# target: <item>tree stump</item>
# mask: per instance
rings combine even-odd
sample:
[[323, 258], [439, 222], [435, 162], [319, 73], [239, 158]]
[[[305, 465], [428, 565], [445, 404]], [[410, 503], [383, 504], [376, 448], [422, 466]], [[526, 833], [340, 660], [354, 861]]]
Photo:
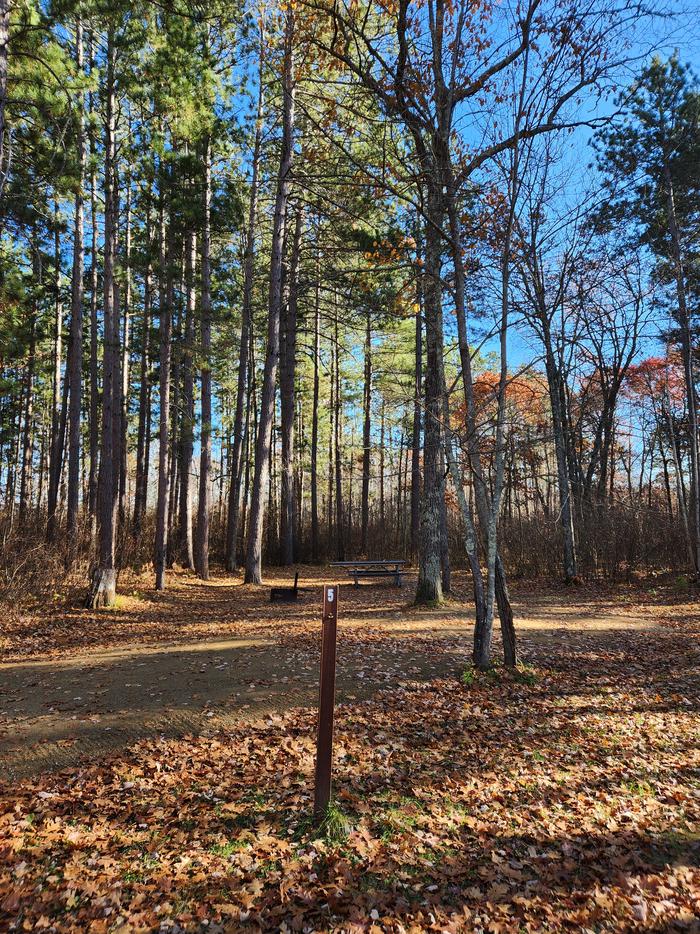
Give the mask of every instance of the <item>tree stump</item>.
[[116, 589], [117, 571], [113, 568], [97, 568], [93, 573], [90, 588], [85, 603], [86, 609], [97, 609], [103, 607], [113, 606], [116, 601]]

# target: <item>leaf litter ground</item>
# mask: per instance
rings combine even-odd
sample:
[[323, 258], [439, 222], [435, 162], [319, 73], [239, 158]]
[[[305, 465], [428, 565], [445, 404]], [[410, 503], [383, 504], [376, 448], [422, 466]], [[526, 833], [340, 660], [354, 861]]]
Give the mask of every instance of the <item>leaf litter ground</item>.
[[[78, 931], [490, 931], [699, 931], [700, 904], [699, 606], [654, 591], [583, 589], [567, 594], [522, 586], [517, 599], [527, 666], [513, 675], [501, 669], [459, 677], [469, 650], [467, 629], [458, 632], [456, 605], [429, 613], [402, 607], [408, 595], [380, 587], [344, 588], [341, 607], [350, 622], [341, 631], [350, 678], [337, 713], [333, 818], [319, 837], [310, 826], [314, 724], [313, 706], [255, 705], [225, 720], [226, 701], [190, 735], [157, 734], [86, 757], [78, 735], [70, 768], [42, 772], [0, 787], [0, 929]], [[262, 591], [241, 590], [247, 605], [235, 621], [210, 617], [181, 634], [167, 631], [205, 591], [182, 576], [172, 596], [170, 621], [149, 634], [135, 607], [130, 624], [153, 655], [160, 640], [220, 639], [260, 635], [286, 664], [276, 677], [294, 677], [295, 666], [317, 664], [317, 592], [309, 592], [303, 606], [272, 618]], [[99, 649], [92, 623], [76, 625], [68, 641], [52, 633], [47, 617], [41, 652], [23, 655], [23, 664], [65, 666], [76, 652]], [[399, 650], [406, 643], [433, 661], [431, 667], [410, 666]], [[391, 673], [391, 684], [374, 676], [382, 662]], [[10, 671], [19, 654], [8, 645]]]

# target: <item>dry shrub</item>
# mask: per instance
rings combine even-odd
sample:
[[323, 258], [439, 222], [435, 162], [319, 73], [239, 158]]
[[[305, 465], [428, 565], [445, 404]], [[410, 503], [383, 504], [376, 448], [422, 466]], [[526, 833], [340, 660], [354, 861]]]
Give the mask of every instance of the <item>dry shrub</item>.
[[22, 605], [52, 597], [56, 593], [64, 594], [74, 587], [83, 586], [88, 577], [91, 550], [89, 529], [81, 526], [76, 534], [69, 536], [60, 527], [52, 543], [46, 540], [46, 516], [34, 513], [19, 522], [16, 516], [5, 514], [0, 515], [0, 603], [10, 607]]
[[[636, 571], [677, 571], [686, 567], [687, 549], [681, 522], [656, 504], [651, 505], [619, 501], [589, 504], [576, 521], [577, 553], [580, 573], [587, 577], [598, 577], [615, 581], [629, 578]], [[539, 516], [502, 521], [500, 532], [500, 544], [508, 569], [512, 575], [525, 578], [548, 577], [561, 577], [563, 548], [561, 526], [554, 517]]]

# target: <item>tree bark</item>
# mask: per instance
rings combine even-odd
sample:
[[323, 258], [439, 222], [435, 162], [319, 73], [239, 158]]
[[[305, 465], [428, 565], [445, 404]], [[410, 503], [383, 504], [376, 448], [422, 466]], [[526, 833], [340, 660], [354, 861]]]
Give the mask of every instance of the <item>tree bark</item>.
[[172, 255], [173, 240], [172, 219], [166, 241], [165, 208], [161, 189], [160, 223], [159, 316], [159, 367], [159, 449], [155, 547], [154, 551], [155, 583], [156, 590], [161, 591], [165, 590], [165, 576], [168, 554], [168, 511], [171, 475], [170, 466], [170, 394], [173, 286]]
[[[77, 126], [78, 177], [74, 208], [74, 220], [71, 319], [68, 356], [70, 391], [67, 514], [68, 533], [73, 533], [77, 530], [80, 487], [80, 453], [82, 394], [83, 288], [84, 244], [84, 202], [83, 187], [85, 156], [84, 145], [84, 121], [82, 101], [78, 103]], [[75, 57], [77, 70], [80, 74], [83, 69], [83, 35], [82, 22], [78, 18], [76, 25]]]
[[262, 143], [264, 90], [263, 76], [264, 50], [264, 34], [261, 25], [260, 30], [258, 94], [255, 137], [252, 162], [252, 173], [245, 247], [243, 296], [241, 316], [236, 404], [233, 428], [233, 444], [230, 462], [230, 482], [228, 503], [225, 562], [227, 571], [236, 571], [240, 511], [241, 507], [241, 487], [244, 467], [242, 455], [247, 445], [248, 419], [246, 413], [246, 401], [249, 390], [249, 373], [248, 368], [250, 352], [253, 292], [255, 268], [255, 239], [259, 185], [259, 172]]
[[433, 604], [442, 602], [441, 521], [441, 501], [443, 494], [443, 477], [440, 470], [441, 428], [443, 401], [443, 317], [442, 312], [441, 263], [442, 245], [441, 234], [444, 212], [441, 179], [434, 177], [430, 180], [427, 209], [428, 221], [425, 234], [425, 274], [423, 286], [426, 335], [426, 372], [424, 388], [425, 407], [423, 453], [424, 473], [419, 545], [419, 567], [416, 600], [416, 604]]
[[207, 138], [204, 148], [204, 193], [201, 259], [201, 352], [202, 356], [201, 377], [201, 446], [196, 551], [196, 568], [200, 578], [209, 580], [209, 550], [211, 499], [212, 421], [211, 333], [211, 140]]
[[311, 447], [310, 456], [311, 530], [311, 559], [316, 564], [320, 559], [319, 522], [318, 483], [319, 417], [320, 377], [319, 369], [320, 365], [320, 266], [317, 246], [314, 318], [313, 390], [312, 409]]
[[700, 454], [698, 446], [698, 422], [690, 318], [687, 305], [684, 267], [680, 236], [676, 215], [673, 182], [668, 162], [665, 157], [663, 167], [664, 177], [666, 185], [666, 211], [670, 237], [681, 338], [681, 346], [686, 388], [686, 399], [688, 408], [690, 468], [690, 500], [692, 520], [689, 527], [692, 535], [692, 545], [693, 565], [696, 576], [700, 576]]
[[54, 241], [55, 271], [55, 299], [52, 391], [51, 423], [47, 517], [47, 541], [54, 541], [57, 529], [57, 517], [58, 501], [63, 458], [63, 439], [61, 429], [62, 408], [61, 403], [61, 378], [63, 343], [63, 305], [61, 295], [62, 281], [60, 259], [61, 255], [60, 244], [60, 234], [58, 222], [58, 205], [56, 201], [54, 213], [55, 222]]
[[132, 532], [135, 539], [140, 538], [147, 502], [150, 443], [150, 423], [151, 419], [150, 404], [151, 398], [149, 377], [150, 363], [150, 341], [152, 292], [151, 241], [151, 206], [150, 193], [146, 206], [146, 228], [145, 232], [146, 250], [146, 265], [144, 277], [144, 298], [141, 334], [141, 353], [139, 373], [139, 399], [137, 439], [137, 449], [134, 510]]
[[[90, 395], [89, 426], [89, 445], [90, 461], [88, 481], [88, 509], [92, 522], [92, 535], [96, 531], [99, 454], [100, 404], [99, 396], [98, 327], [98, 271], [97, 260], [98, 252], [97, 181], [95, 171], [93, 167], [90, 178], [91, 247], [90, 252], [91, 265], [90, 276], [90, 356], [89, 373]], [[90, 153], [93, 164], [96, 158], [96, 142], [91, 128], [92, 124], [88, 122], [88, 132], [90, 144]], [[89, 94], [90, 102], [92, 111], [92, 94]], [[91, 74], [93, 68], [91, 51]]]
[[296, 359], [296, 344], [299, 266], [302, 230], [302, 208], [297, 213], [290, 261], [288, 294], [281, 337], [280, 366], [281, 439], [282, 449], [281, 480], [281, 564], [288, 566], [294, 562], [297, 548], [294, 471], [294, 439]]
[[340, 367], [339, 363], [340, 351], [337, 309], [336, 308], [334, 339], [335, 402], [333, 443], [334, 449], [335, 481], [335, 502], [336, 510], [335, 523], [336, 545], [336, 560], [345, 561], [345, 538], [341, 446], [340, 442], [341, 430], [342, 398], [340, 380]]
[[280, 324], [282, 304], [282, 277], [287, 210], [291, 185], [291, 172], [293, 156], [294, 118], [294, 100], [295, 92], [293, 66], [294, 14], [290, 7], [286, 14], [283, 86], [283, 129], [273, 225], [269, 288], [269, 312], [266, 356], [263, 375], [259, 424], [255, 455], [255, 466], [249, 520], [245, 581], [251, 583], [262, 583], [262, 551], [263, 525], [269, 482], [272, 429], [279, 350]]
[[363, 435], [361, 505], [361, 552], [366, 558], [368, 554], [369, 500], [371, 460], [371, 407], [372, 385], [372, 348], [371, 311], [367, 310], [364, 356], [363, 420]]
[[[410, 538], [411, 558], [415, 557], [418, 551], [420, 524], [421, 482], [421, 416], [422, 382], [422, 287], [419, 283], [418, 288], [419, 293], [418, 310], [416, 315], [415, 334], [414, 404], [413, 411], [411, 463], [411, 494], [410, 499], [411, 525]], [[422, 273], [418, 269], [418, 282], [421, 282]]]
[[196, 234], [192, 230], [187, 236], [186, 277], [186, 287], [187, 295], [182, 370], [183, 383], [182, 398], [182, 413], [179, 444], [179, 471], [180, 477], [179, 500], [179, 522], [180, 560], [184, 568], [194, 569], [191, 478], [192, 473], [194, 442], [194, 368], [193, 357], [194, 351], [196, 294], [194, 281], [196, 265]]
[[119, 320], [114, 275], [117, 241], [117, 231], [115, 179], [115, 53], [114, 29], [110, 26], [107, 39], [105, 153], [104, 271], [103, 276], [104, 326], [102, 430], [98, 486], [99, 544], [99, 565], [88, 600], [91, 606], [114, 603], [116, 525], [118, 498], [118, 486], [115, 482], [115, 457], [121, 424], [119, 402], [118, 365], [119, 343]]
[[8, 137], [6, 113], [8, 76], [9, 72], [9, 35], [11, 0], [0, 0], [0, 198], [1, 200], [6, 182], [9, 175], [11, 151]]
[[[24, 520], [29, 503], [30, 484], [32, 469], [33, 429], [34, 376], [36, 352], [36, 305], [34, 301], [30, 323], [30, 333], [24, 395], [24, 419], [22, 449], [20, 471], [19, 521]], [[33, 264], [36, 272], [40, 262], [35, 252]], [[36, 281], [38, 286], [40, 280], [40, 274]]]
[[124, 257], [124, 286], [123, 293], [124, 299], [121, 304], [122, 322], [120, 401], [119, 464], [119, 521], [122, 526], [126, 519], [126, 508], [128, 473], [128, 400], [130, 380], [131, 302], [132, 291], [131, 274], [131, 241], [132, 237], [131, 182], [130, 176], [126, 181], [125, 230]]

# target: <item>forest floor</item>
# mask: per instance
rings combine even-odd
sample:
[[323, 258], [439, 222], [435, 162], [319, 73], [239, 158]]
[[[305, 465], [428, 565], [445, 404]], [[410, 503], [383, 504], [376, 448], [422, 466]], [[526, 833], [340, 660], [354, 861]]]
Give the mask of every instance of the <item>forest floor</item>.
[[[165, 595], [149, 592], [150, 578], [124, 578], [117, 608], [94, 613], [57, 599], [55, 607], [5, 613], [0, 644], [0, 871], [0, 930], [121, 931], [322, 930], [363, 931], [700, 931], [700, 604], [668, 585], [562, 588], [519, 582], [513, 592], [524, 669], [462, 675], [469, 662], [471, 632], [467, 577], [456, 574], [454, 598], [434, 611], [411, 607], [412, 583], [341, 586], [334, 817], [320, 837], [309, 827], [319, 650], [321, 585], [329, 571], [302, 568], [298, 605], [269, 604], [268, 592], [219, 575], [206, 584], [184, 573], [172, 573]], [[266, 583], [280, 583], [289, 576], [275, 571]]]

